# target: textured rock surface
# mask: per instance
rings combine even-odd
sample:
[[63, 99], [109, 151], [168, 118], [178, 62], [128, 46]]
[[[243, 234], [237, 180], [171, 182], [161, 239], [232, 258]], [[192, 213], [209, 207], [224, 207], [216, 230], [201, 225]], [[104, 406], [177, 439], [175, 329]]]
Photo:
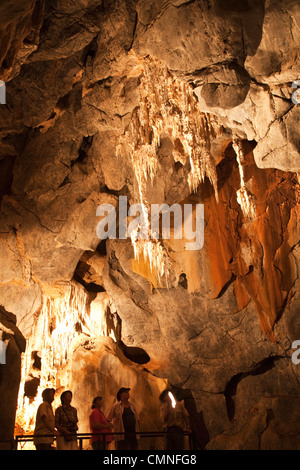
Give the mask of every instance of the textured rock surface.
[[[289, 437], [288, 420], [298, 413], [298, 398], [290, 402], [290, 412], [283, 418], [288, 401], [278, 397], [298, 395], [299, 367], [291, 363], [292, 341], [300, 339], [299, 308], [299, 137], [299, 105], [292, 102], [292, 82], [300, 78], [300, 66], [298, 54], [300, 11], [297, 1], [280, 2], [273, 0], [223, 1], [107, 1], [11, 1], [0, 6], [0, 78], [6, 81], [7, 105], [0, 105], [0, 247], [0, 304], [17, 316], [17, 324], [27, 338], [53, 284], [75, 280], [83, 285], [91, 297], [106, 290], [111, 311], [119, 321], [117, 339], [126, 348], [138, 348], [151, 358], [146, 367], [152, 374], [170, 381], [184, 396], [189, 406], [199, 445], [214, 448], [298, 448], [299, 436]], [[140, 201], [141, 192], [129, 150], [120, 153], [120, 137], [130, 130], [133, 145], [152, 144], [151, 111], [158, 122], [167, 109], [159, 135], [156, 176], [142, 187], [148, 203], [204, 203], [205, 232], [203, 249], [197, 252], [184, 250], [185, 239], [164, 241], [171, 264], [169, 286], [160, 284], [146, 262], [135, 260], [130, 240], [99, 242], [96, 233], [98, 204], [108, 203], [118, 208], [118, 195], [127, 196], [129, 205]], [[206, 178], [193, 194], [188, 182], [192, 164], [184, 147], [190, 134], [196, 148], [197, 115], [201, 124], [200, 146], [206, 166]], [[245, 189], [255, 208], [255, 216], [246, 216], [237, 200], [241, 174], [232, 141], [242, 141]], [[186, 103], [180, 100], [181, 89], [188, 95], [189, 114], [185, 115]], [[170, 84], [169, 101], [163, 99], [167, 76]], [[282, 418], [284, 438], [281, 445], [277, 424]], [[141, 110], [149, 110], [148, 117], [141, 127]], [[180, 118], [191, 127], [178, 131]], [[255, 413], [249, 419], [249, 412], [257, 405]], [[217, 176], [218, 202], [215, 197]]]
[[[134, 404], [139, 415], [141, 431], [154, 431], [163, 429], [158, 407], [159, 395], [166, 387], [166, 381], [154, 377], [141, 366], [134, 364], [126, 358], [113, 340], [109, 338], [104, 338], [89, 342], [79, 348], [74, 352], [73, 361], [71, 386], [74, 396], [73, 404], [77, 407], [80, 426], [80, 432], [90, 432], [88, 421], [91, 405], [91, 400], [96, 396], [103, 396], [103, 413], [108, 414], [112, 405], [116, 402], [116, 393], [122, 386], [129, 387], [131, 400]], [[159, 440], [143, 438], [140, 442], [140, 449], [162, 448], [163, 443]]]
[[230, 430], [222, 434], [213, 440], [208, 444], [207, 449], [212, 450], [290, 450], [299, 450], [299, 396], [283, 396], [274, 397], [270, 396], [260, 400], [255, 407], [251, 410], [246, 423], [240, 430], [236, 425], [232, 425]]
[[4, 361], [1, 353], [0, 374], [0, 419], [1, 423], [0, 438], [0, 449], [5, 450], [11, 450], [11, 448], [14, 431], [15, 416], [19, 386], [21, 375], [21, 355], [25, 350], [26, 341], [16, 325], [16, 317], [1, 307], [0, 310], [0, 329], [1, 339], [5, 344], [6, 352]]

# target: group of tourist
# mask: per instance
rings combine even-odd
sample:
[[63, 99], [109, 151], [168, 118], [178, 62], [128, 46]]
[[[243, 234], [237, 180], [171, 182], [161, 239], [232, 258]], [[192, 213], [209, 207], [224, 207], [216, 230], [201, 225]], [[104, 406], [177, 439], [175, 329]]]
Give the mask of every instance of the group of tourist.
[[[117, 393], [117, 400], [106, 417], [102, 412], [103, 400], [101, 396], [96, 396], [92, 402], [89, 423], [91, 435], [90, 442], [93, 450], [106, 450], [110, 442], [114, 439], [116, 450], [138, 450], [139, 424], [139, 418], [134, 405], [129, 399], [130, 388], [121, 387]], [[46, 388], [42, 394], [43, 402], [38, 406], [34, 434], [34, 443], [37, 450], [53, 450], [54, 437], [56, 437], [56, 450], [78, 450], [77, 438], [78, 422], [77, 409], [71, 405], [72, 399], [72, 391], [66, 390], [60, 395], [61, 405], [53, 412], [52, 404], [55, 396], [55, 388]], [[164, 390], [160, 396], [161, 406], [160, 410], [162, 419], [166, 432], [166, 450], [184, 450], [184, 430], [190, 432], [189, 419], [187, 411], [182, 403], [175, 400], [168, 390]]]

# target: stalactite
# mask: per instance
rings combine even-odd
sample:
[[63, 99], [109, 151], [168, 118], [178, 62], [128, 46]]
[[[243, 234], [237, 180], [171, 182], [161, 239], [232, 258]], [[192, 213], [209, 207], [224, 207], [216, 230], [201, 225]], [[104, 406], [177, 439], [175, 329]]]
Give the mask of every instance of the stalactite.
[[[160, 140], [160, 135], [164, 132], [168, 133], [174, 141], [179, 138], [184, 150], [185, 157], [189, 159], [191, 168], [187, 183], [194, 192], [207, 175], [214, 187], [216, 199], [218, 199], [217, 179], [215, 163], [210, 153], [210, 140], [213, 135], [213, 129], [208, 115], [201, 113], [197, 105], [197, 100], [190, 85], [173, 77], [168, 71], [165, 65], [159, 61], [148, 58], [143, 62], [143, 73], [139, 87], [140, 95], [140, 104], [130, 124], [127, 134], [128, 139], [127, 144], [135, 150], [131, 154], [134, 167], [139, 173], [139, 167], [142, 162], [142, 170], [145, 175], [150, 171], [152, 179], [155, 174], [157, 166], [157, 151]], [[182, 156], [178, 157], [178, 153], [174, 152], [174, 157], [182, 160]]]
[[[174, 160], [184, 163], [188, 160], [190, 164], [190, 170], [187, 182], [191, 191], [195, 191], [207, 175], [214, 188], [216, 198], [218, 201], [217, 175], [214, 161], [210, 153], [210, 139], [213, 134], [213, 130], [208, 116], [200, 112], [191, 86], [173, 77], [162, 62], [147, 57], [143, 62], [143, 72], [139, 84], [140, 100], [139, 106], [135, 111], [128, 129], [120, 139], [117, 151], [119, 155], [129, 152], [137, 182], [140, 201], [146, 217], [149, 212], [149, 203], [147, 197], [147, 189], [148, 181], [153, 182], [159, 164], [157, 155], [161, 133], [168, 133], [174, 142], [180, 140], [184, 152], [184, 156], [174, 148], [173, 154]], [[131, 237], [134, 249], [135, 257], [144, 256], [149, 262], [151, 270], [155, 270], [160, 280], [163, 276], [167, 279], [170, 272], [171, 261], [165, 248], [159, 240], [152, 240], [149, 227], [149, 238], [145, 240], [138, 238], [135, 233]]]
[[[82, 287], [72, 282], [61, 285], [54, 295], [44, 295], [43, 305], [27, 343], [26, 351], [22, 359], [22, 371], [18, 402], [17, 417], [16, 421], [23, 430], [31, 432], [37, 408], [42, 401], [41, 394], [44, 388], [50, 387], [57, 388], [57, 379], [60, 371], [64, 369], [65, 385], [70, 383], [72, 363], [72, 354], [77, 342], [82, 340], [82, 334], [88, 337], [105, 336], [110, 336], [116, 341], [113, 330], [108, 331], [105, 318], [105, 312], [99, 312], [99, 316], [96, 320], [90, 316], [87, 306], [88, 301], [87, 294]], [[32, 365], [32, 355], [33, 351], [39, 351], [41, 356], [41, 362], [40, 381], [36, 397], [33, 401], [24, 395], [26, 379], [30, 376]]]
[[235, 152], [239, 170], [240, 178], [240, 188], [237, 192], [237, 200], [241, 207], [243, 213], [246, 217], [250, 218], [254, 218], [256, 215], [256, 211], [255, 202], [253, 198], [249, 193], [246, 187], [244, 179], [244, 171], [243, 167], [244, 161], [244, 155], [242, 145], [240, 139], [234, 139], [232, 145]]
[[135, 259], [139, 260], [142, 255], [144, 259], [149, 261], [151, 271], [155, 273], [157, 277], [159, 284], [163, 286], [163, 281], [165, 281], [167, 288], [172, 266], [172, 262], [170, 258], [166, 249], [158, 239], [151, 240], [147, 239], [137, 239], [135, 231], [131, 232], [131, 238], [134, 250]]

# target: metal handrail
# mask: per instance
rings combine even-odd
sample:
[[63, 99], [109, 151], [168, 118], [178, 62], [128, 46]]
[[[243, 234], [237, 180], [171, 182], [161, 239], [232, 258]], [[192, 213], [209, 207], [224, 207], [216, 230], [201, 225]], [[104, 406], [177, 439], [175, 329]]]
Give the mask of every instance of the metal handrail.
[[[76, 439], [79, 440], [79, 450], [83, 450], [83, 440], [89, 439], [93, 436], [100, 436], [104, 438], [104, 436], [106, 441], [106, 436], [124, 435], [126, 432], [107, 432], [105, 433], [76, 433]], [[57, 436], [49, 434], [31, 434], [27, 435], [16, 435], [14, 438], [14, 450], [18, 450], [18, 442], [32, 442], [37, 437], [52, 437], [55, 441]], [[164, 437], [168, 431], [162, 430], [157, 430], [155, 431], [140, 431], [135, 433], [142, 438], [153, 437]], [[184, 431], [184, 435], [189, 437], [189, 450], [193, 450], [193, 441], [191, 432]]]

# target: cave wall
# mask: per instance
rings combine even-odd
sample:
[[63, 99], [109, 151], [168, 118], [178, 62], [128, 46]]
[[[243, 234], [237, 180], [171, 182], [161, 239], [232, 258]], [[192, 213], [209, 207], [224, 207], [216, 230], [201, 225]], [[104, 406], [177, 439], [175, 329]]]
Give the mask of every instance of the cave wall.
[[[78, 409], [79, 431], [85, 433], [90, 432], [88, 418], [91, 408], [91, 400], [96, 396], [103, 396], [103, 412], [107, 415], [115, 402], [118, 390], [123, 386], [130, 388], [130, 400], [134, 405], [138, 413], [141, 431], [160, 431], [163, 425], [161, 419], [158, 406], [160, 394], [168, 385], [166, 380], [157, 378], [147, 371], [143, 365], [139, 365], [126, 358], [116, 343], [110, 338], [101, 338], [96, 340], [92, 340], [77, 348], [73, 355], [71, 387], [74, 396], [73, 405]], [[163, 449], [163, 438], [140, 438], [139, 449]]]
[[[247, 156], [247, 179], [252, 182], [252, 189], [259, 212], [252, 222], [244, 218], [235, 196], [238, 170], [230, 149], [226, 157], [219, 165], [220, 176], [219, 201], [217, 205], [210, 183], [206, 182], [192, 198], [204, 203], [206, 212], [205, 240], [203, 249], [198, 252], [186, 252], [174, 242], [170, 255], [176, 267], [180, 264], [180, 271], [186, 274], [187, 285], [181, 287], [179, 274], [174, 271], [174, 284], [169, 289], [161, 288], [153, 289], [149, 296], [149, 285], [132, 271], [131, 246], [125, 241], [111, 240], [108, 244], [109, 263], [103, 274], [105, 288], [114, 301], [114, 305], [122, 319], [122, 338], [125, 343], [143, 345], [152, 360], [147, 366], [157, 374], [167, 377], [177, 387], [191, 390], [203, 415], [210, 438], [221, 432], [233, 421], [244, 423], [251, 409], [262, 396], [297, 394], [299, 375], [298, 367], [290, 359], [292, 342], [300, 334], [296, 319], [298, 310], [297, 293], [299, 257], [298, 247], [292, 241], [297, 232], [297, 192], [292, 196], [298, 183], [295, 175], [279, 171], [258, 169], [254, 161], [250, 144]], [[287, 331], [283, 318], [291, 325]]]
[[[1, 224], [0, 305], [16, 315], [18, 328], [28, 338], [48, 292], [55, 283], [77, 280], [89, 291], [107, 291], [113, 312], [121, 319], [120, 338], [127, 347], [139, 347], [149, 355], [148, 371], [193, 394], [191, 409], [205, 422], [206, 438], [200, 437], [201, 446], [232, 428], [246, 440], [241, 430], [249, 418], [249, 411], [269, 395], [274, 395], [274, 415], [280, 414], [285, 402], [276, 397], [297, 395], [299, 370], [290, 360], [292, 340], [300, 338], [298, 321], [299, 247], [299, 106], [291, 101], [293, 81], [299, 79], [300, 67], [298, 54], [300, 13], [297, 1], [254, 0], [222, 2], [218, 0], [198, 1], [43, 1], [13, 2], [0, 6], [1, 78], [7, 83], [7, 105], [0, 105]], [[98, 204], [109, 203], [117, 207], [119, 195], [126, 195], [130, 204], [139, 200], [139, 190], [130, 155], [117, 152], [121, 136], [136, 122], [145, 70], [152, 70], [156, 86], [161, 86], [159, 72], [162, 63], [177, 87], [180, 82], [189, 90], [193, 113], [201, 115], [207, 124], [207, 143], [218, 183], [218, 203], [212, 183], [206, 178], [193, 194], [187, 182], [191, 164], [182, 151], [183, 137], [175, 140], [169, 127], [160, 136], [157, 175], [146, 187], [149, 203], [205, 203], [205, 234], [203, 250], [188, 253], [178, 240], [165, 241], [172, 263], [169, 287], [159, 285], [147, 266], [135, 260], [130, 240], [109, 240], [104, 247], [96, 235]], [[251, 219], [243, 214], [236, 197], [240, 176], [232, 141], [237, 139], [242, 142], [246, 188], [255, 203], [256, 215]], [[257, 447], [270, 445], [259, 439], [246, 445]], [[214, 447], [225, 445], [222, 439], [214, 443]]]

